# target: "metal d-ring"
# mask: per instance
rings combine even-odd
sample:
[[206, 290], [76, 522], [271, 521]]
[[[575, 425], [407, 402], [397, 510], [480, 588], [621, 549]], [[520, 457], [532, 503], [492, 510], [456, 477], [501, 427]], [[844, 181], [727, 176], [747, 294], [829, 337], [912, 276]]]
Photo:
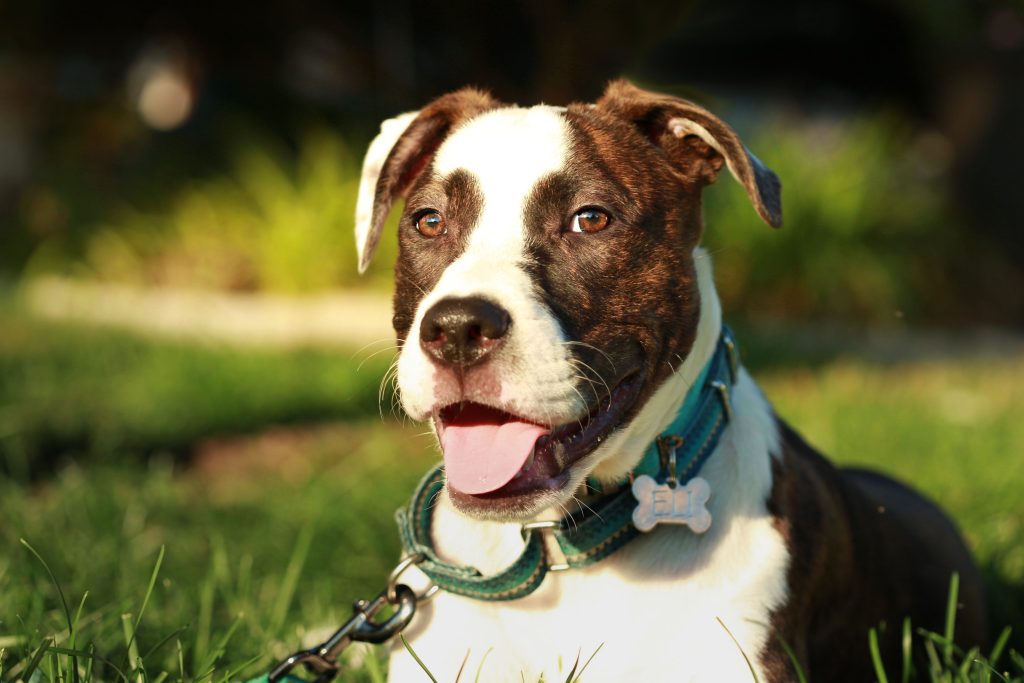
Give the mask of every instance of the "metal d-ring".
[[[402, 558], [402, 559], [390, 573], [387, 580], [385, 594], [389, 602], [396, 605], [398, 601], [397, 588], [399, 585], [398, 580], [405, 571], [411, 567], [417, 565], [425, 559], [423, 553], [413, 553]], [[430, 587], [420, 594], [416, 596], [417, 603], [421, 604], [429, 600], [438, 592], [439, 588], [437, 584], [431, 583]]]
[[666, 484], [671, 488], [675, 488], [678, 483], [677, 462], [677, 450], [682, 447], [684, 441], [683, 437], [676, 435], [662, 436], [657, 439], [662, 470], [667, 472]]
[[[570, 564], [566, 560], [556, 537], [551, 536], [552, 545], [544, 544], [544, 551], [549, 560], [548, 571], [555, 572], [565, 571], [571, 568]], [[524, 523], [521, 527], [521, 534], [524, 541], [528, 540], [533, 531], [547, 532], [552, 533], [561, 527], [560, 521], [548, 520]], [[556, 560], [551, 563], [551, 557], [552, 553], [556, 556]]]

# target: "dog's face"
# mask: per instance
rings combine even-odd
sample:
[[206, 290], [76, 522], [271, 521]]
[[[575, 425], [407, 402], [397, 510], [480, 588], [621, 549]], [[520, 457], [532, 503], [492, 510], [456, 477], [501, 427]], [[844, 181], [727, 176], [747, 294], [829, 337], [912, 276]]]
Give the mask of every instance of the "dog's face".
[[443, 449], [450, 499], [463, 513], [491, 519], [525, 519], [566, 500], [598, 464], [615, 453], [605, 445], [615, 433], [630, 424], [654, 392], [685, 359], [694, 341], [700, 309], [693, 255], [702, 231], [700, 193], [725, 164], [746, 187], [757, 211], [773, 226], [780, 222], [778, 181], [719, 119], [689, 102], [646, 92], [617, 81], [594, 106], [511, 108], [468, 89], [439, 98], [419, 112], [387, 122], [367, 153], [357, 215], [357, 235], [362, 269], [369, 261], [392, 203], [407, 198], [399, 226], [399, 257], [395, 272], [394, 325], [399, 341], [398, 383], [403, 407], [414, 420], [432, 419]]

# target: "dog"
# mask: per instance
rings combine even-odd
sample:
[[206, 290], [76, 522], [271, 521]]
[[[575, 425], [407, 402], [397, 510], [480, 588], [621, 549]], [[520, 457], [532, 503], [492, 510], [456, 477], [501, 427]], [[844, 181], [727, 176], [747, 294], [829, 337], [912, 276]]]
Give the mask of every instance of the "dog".
[[[707, 253], [702, 250], [702, 192], [725, 167], [742, 184], [756, 212], [774, 228], [782, 223], [780, 182], [722, 120], [690, 101], [646, 91], [620, 79], [593, 104], [506, 106], [480, 90], [465, 89], [442, 96], [420, 110], [385, 121], [365, 156], [357, 205], [356, 233], [360, 270], [367, 268], [394, 203], [405, 201], [398, 228], [393, 324], [398, 339], [397, 382], [403, 409], [412, 419], [433, 423], [445, 461], [401, 518], [404, 543], [420, 564], [401, 580], [442, 585], [432, 602], [422, 604], [404, 635], [438, 680], [453, 680], [478, 670], [486, 681], [562, 681], [589, 658], [585, 681], [752, 681], [797, 681], [796, 666], [812, 681], [874, 681], [867, 644], [870, 628], [881, 626], [882, 659], [891, 667], [902, 661], [898, 633], [906, 616], [917, 626], [941, 631], [951, 574], [960, 574], [959, 640], [983, 643], [986, 624], [982, 583], [956, 527], [935, 505], [903, 485], [876, 473], [832, 466], [778, 416], [736, 358], [734, 342], [725, 330]], [[423, 671], [399, 644], [389, 660], [391, 681], [423, 680]], [[708, 411], [686, 435], [666, 433], [696, 402]]]

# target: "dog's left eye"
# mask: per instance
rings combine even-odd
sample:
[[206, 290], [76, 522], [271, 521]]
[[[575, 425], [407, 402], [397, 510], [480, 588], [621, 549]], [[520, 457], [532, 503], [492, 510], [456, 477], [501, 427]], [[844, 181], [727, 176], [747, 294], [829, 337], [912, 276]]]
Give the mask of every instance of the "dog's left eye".
[[587, 208], [579, 211], [574, 215], [570, 228], [571, 232], [582, 233], [593, 233], [598, 232], [606, 228], [609, 224], [611, 220], [610, 216], [603, 211], [595, 208]]
[[436, 237], [446, 232], [446, 223], [444, 218], [438, 212], [428, 212], [418, 217], [416, 221], [416, 228], [424, 237]]

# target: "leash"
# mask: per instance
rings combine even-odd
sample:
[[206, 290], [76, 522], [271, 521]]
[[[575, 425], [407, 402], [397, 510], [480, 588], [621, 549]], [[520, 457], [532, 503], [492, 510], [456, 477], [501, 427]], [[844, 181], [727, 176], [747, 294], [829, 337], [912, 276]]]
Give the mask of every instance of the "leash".
[[[631, 486], [623, 486], [579, 514], [552, 521], [526, 523], [520, 528], [526, 545], [517, 559], [507, 568], [493, 575], [484, 575], [473, 567], [448, 564], [437, 555], [432, 539], [433, 505], [445, 482], [442, 465], [428, 472], [418, 485], [408, 506], [395, 512], [405, 558], [391, 571], [384, 589], [371, 601], [355, 601], [352, 617], [319, 646], [297, 652], [279, 663], [270, 673], [247, 683], [304, 683], [290, 672], [301, 664], [321, 683], [332, 681], [340, 669], [337, 658], [352, 642], [385, 643], [408, 626], [419, 604], [426, 602], [440, 590], [484, 601], [509, 601], [527, 596], [539, 587], [547, 573], [586, 567], [604, 559], [658, 524], [686, 524], [696, 533], [704, 533], [712, 521], [704, 505], [711, 493], [707, 482], [696, 475], [714, 451], [732, 415], [731, 390], [738, 378], [739, 362], [738, 351], [730, 330], [724, 326], [714, 354], [689, 392], [671, 425], [652, 443], [631, 476]], [[414, 565], [431, 580], [432, 586], [419, 595], [398, 579]], [[392, 614], [379, 622], [375, 618], [388, 606]], [[588, 481], [588, 487], [601, 492], [600, 484]]]

